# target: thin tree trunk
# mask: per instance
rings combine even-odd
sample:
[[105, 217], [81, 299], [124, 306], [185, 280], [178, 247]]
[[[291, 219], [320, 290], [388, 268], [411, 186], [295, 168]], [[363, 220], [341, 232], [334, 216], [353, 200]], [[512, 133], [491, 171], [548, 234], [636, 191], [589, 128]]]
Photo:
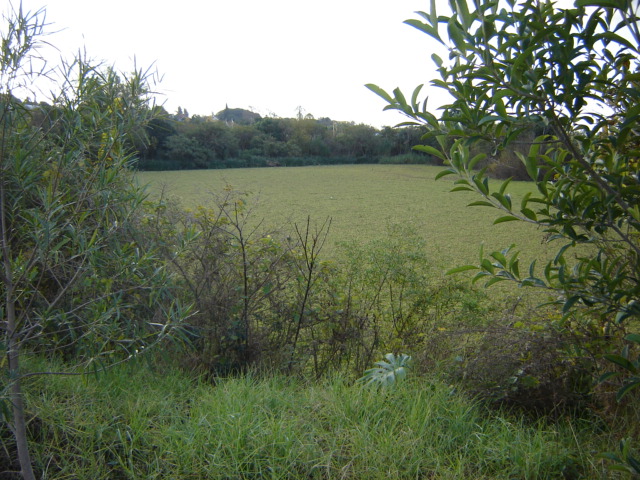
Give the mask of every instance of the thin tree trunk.
[[12, 424], [12, 428], [16, 443], [19, 461], [22, 475], [25, 480], [36, 480], [32, 467], [27, 438], [26, 422], [24, 409], [24, 405], [21, 388], [19, 364], [19, 347], [16, 337], [15, 331], [16, 323], [15, 308], [13, 302], [7, 299], [7, 315], [9, 331], [8, 346], [8, 361], [11, 385], [10, 394], [13, 415]]
[[3, 261], [2, 270], [3, 268], [2, 279], [5, 284], [5, 304], [7, 319], [7, 329], [5, 333], [7, 345], [7, 358], [11, 385], [9, 396], [12, 406], [13, 419], [10, 424], [16, 443], [22, 477], [26, 480], [36, 480], [33, 472], [27, 439], [26, 423], [20, 376], [20, 350], [15, 307], [15, 293], [11, 263], [9, 239], [6, 221], [6, 206], [4, 181], [0, 177], [0, 238]]

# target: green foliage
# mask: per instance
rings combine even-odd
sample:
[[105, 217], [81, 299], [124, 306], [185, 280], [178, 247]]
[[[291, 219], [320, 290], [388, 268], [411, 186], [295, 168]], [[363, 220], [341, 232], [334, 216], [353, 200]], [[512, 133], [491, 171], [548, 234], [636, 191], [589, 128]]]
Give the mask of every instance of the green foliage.
[[22, 476], [33, 479], [28, 453], [21, 388], [23, 380], [40, 372], [24, 372], [19, 365], [23, 356], [34, 352], [50, 357], [64, 357], [71, 365], [66, 373], [78, 374], [96, 371], [137, 356], [170, 336], [187, 311], [174, 301], [171, 280], [151, 249], [141, 249], [135, 234], [135, 219], [145, 194], [135, 186], [129, 170], [135, 145], [140, 142], [145, 123], [151, 120], [149, 74], [138, 69], [128, 75], [94, 65], [81, 56], [59, 68], [60, 82], [52, 93], [52, 107], [30, 105], [17, 99], [16, 94], [35, 87], [45, 74], [32, 67], [40, 61], [35, 51], [43, 31], [43, 11], [31, 15], [20, 8], [3, 17], [0, 96], [0, 253], [2, 259], [0, 293], [3, 298], [0, 346], [7, 359], [0, 368], [3, 379], [0, 394], [4, 418], [15, 435]]
[[[433, 56], [441, 77], [431, 82], [451, 95], [453, 101], [442, 108], [442, 115], [438, 118], [417, 101], [421, 89], [417, 87], [409, 103], [398, 89], [391, 95], [374, 85], [369, 88], [389, 102], [387, 108], [400, 110], [412, 120], [408, 123], [425, 125], [429, 131], [424, 138], [436, 138], [440, 147], [415, 147], [440, 158], [450, 166], [438, 176], [457, 175], [454, 191], [473, 191], [483, 198], [470, 205], [491, 207], [504, 212], [494, 223], [521, 221], [541, 226], [548, 242], [559, 243], [554, 257], [539, 270], [534, 262], [527, 267], [521, 266], [518, 252], [511, 248], [481, 256], [480, 263], [453, 270], [478, 270], [475, 280], [484, 279], [490, 284], [506, 280], [554, 292], [565, 316], [577, 312], [584, 318], [595, 318], [612, 340], [640, 315], [638, 277], [640, 270], [640, 167], [638, 163], [640, 108], [638, 82], [640, 68], [638, 19], [633, 2], [577, 2], [576, 8], [560, 9], [549, 3], [521, 1], [502, 9], [496, 2], [482, 1], [471, 7], [465, 2], [451, 2], [452, 16], [437, 15], [434, 2], [429, 13], [420, 13], [422, 19], [407, 22], [450, 48], [449, 62]], [[515, 202], [509, 193], [509, 179], [495, 185], [487, 179], [487, 168], [475, 169], [486, 156], [472, 154], [472, 147], [481, 141], [493, 145], [496, 151], [511, 148], [515, 140], [526, 130], [545, 131], [530, 144], [529, 152], [520, 157], [537, 191]], [[446, 25], [448, 41], [443, 37], [440, 27]]]
[[607, 452], [600, 456], [613, 462], [610, 468], [613, 470], [628, 473], [634, 478], [640, 475], [640, 460], [633, 456], [631, 449], [631, 439], [625, 439], [620, 441], [619, 450], [619, 454], [611, 452]]
[[259, 114], [246, 110], [239, 108], [230, 108], [226, 107], [225, 109], [217, 113], [216, 117], [223, 122], [229, 123], [246, 124], [250, 124], [260, 119], [261, 117]]
[[450, 326], [455, 320], [477, 322], [486, 315], [483, 296], [471, 288], [438, 276], [424, 251], [425, 244], [409, 226], [390, 227], [384, 237], [364, 244], [344, 243], [334, 255], [325, 254], [324, 247], [329, 240], [328, 223], [315, 225], [311, 220], [275, 230], [255, 215], [256, 201], [228, 187], [222, 194], [211, 197], [210, 206], [187, 210], [166, 198], [153, 206], [141, 220], [145, 240], [160, 246], [160, 251], [182, 286], [180, 290], [184, 303], [193, 303], [197, 312], [190, 321], [194, 348], [186, 363], [211, 375], [243, 370], [250, 366], [323, 376], [333, 371], [360, 373], [383, 351], [420, 351], [427, 343], [431, 332], [444, 325]]
[[[247, 196], [228, 187], [219, 195], [212, 197], [211, 207], [184, 211], [175, 203], [165, 200], [148, 212], [142, 222], [149, 242], [162, 244], [161, 253], [182, 283], [184, 300], [193, 303], [198, 311], [191, 322], [196, 339], [193, 363], [209, 372], [238, 371], [253, 363], [291, 370], [293, 364], [305, 364], [296, 351], [302, 341], [308, 342], [307, 330], [317, 328], [317, 299], [325, 290], [315, 285], [320, 278], [326, 284], [331, 265], [320, 260], [319, 255], [328, 231], [328, 224], [314, 230], [308, 219], [306, 229], [294, 225], [295, 233], [291, 236], [253, 224], [253, 207], [247, 200]], [[300, 355], [306, 360], [308, 351]]]
[[[420, 137], [420, 129], [413, 127], [394, 129], [386, 127], [381, 131], [366, 125], [335, 121], [325, 118], [317, 120], [312, 118], [254, 118], [257, 114], [245, 111], [254, 120], [237, 122], [232, 114], [236, 109], [228, 109], [214, 118], [186, 117], [182, 114], [172, 116], [166, 113], [152, 122], [146, 130], [151, 142], [150, 146], [139, 146], [141, 157], [137, 165], [140, 170], [177, 170], [192, 169], [319, 165], [359, 163], [378, 163], [380, 157], [393, 157], [411, 154], [411, 148]], [[415, 157], [428, 157], [414, 153]]]
[[152, 251], [138, 248], [133, 230], [136, 212], [144, 198], [143, 192], [135, 186], [129, 171], [132, 135], [149, 119], [147, 78], [141, 70], [125, 76], [93, 66], [77, 58], [66, 71], [67, 76], [48, 118], [49, 128], [43, 129], [32, 126], [30, 110], [11, 95], [13, 78], [8, 76], [2, 86], [2, 200], [2, 252], [4, 261], [2, 294], [16, 308], [21, 340], [46, 353], [80, 354], [86, 365], [100, 361], [108, 350], [130, 356], [146, 344], [145, 335], [168, 330], [161, 312], [171, 297], [168, 280]]
[[[620, 401], [640, 384], [632, 346], [637, 346], [638, 335], [625, 335], [628, 328], [636, 329], [640, 316], [640, 166], [638, 159], [640, 152], [640, 32], [637, 2], [577, 0], [574, 8], [557, 8], [553, 2], [512, 1], [505, 5], [490, 0], [450, 2], [451, 15], [437, 15], [434, 0], [428, 13], [420, 12], [421, 19], [406, 22], [449, 48], [448, 61], [432, 55], [441, 77], [431, 82], [452, 97], [437, 117], [418, 101], [421, 87], [416, 88], [409, 102], [398, 88], [391, 94], [371, 84], [370, 89], [388, 102], [387, 109], [399, 110], [410, 118], [409, 124], [420, 124], [428, 128], [424, 140], [436, 138], [439, 146], [423, 145], [415, 148], [441, 158], [449, 167], [437, 176], [455, 175], [454, 191], [470, 191], [482, 197], [469, 205], [490, 207], [501, 212], [494, 224], [518, 221], [538, 225], [545, 233], [544, 241], [556, 243], [555, 256], [538, 268], [535, 261], [526, 266], [513, 246], [486, 254], [481, 250], [479, 263], [455, 268], [450, 272], [477, 271], [474, 280], [486, 280], [487, 286], [504, 281], [545, 290], [563, 313], [561, 328], [576, 338], [575, 349], [608, 359], [617, 370], [603, 376], [602, 380], [620, 379], [617, 397]], [[489, 182], [487, 157], [498, 157], [501, 151], [513, 149], [525, 132], [537, 132], [527, 151], [517, 154], [536, 190], [517, 201], [509, 194], [511, 178], [498, 182]], [[611, 455], [620, 468], [633, 473], [637, 462], [623, 445], [623, 459]], [[596, 371], [600, 362], [591, 360], [591, 368]], [[625, 344], [620, 355], [611, 352]]]
[[[223, 190], [225, 179], [248, 190], [261, 191], [259, 202], [255, 196], [240, 196], [247, 204], [248, 226], [258, 226], [283, 248], [296, 237], [294, 229], [285, 225], [287, 217], [303, 226], [308, 213], [314, 218], [332, 214], [331, 232], [321, 253], [322, 277], [312, 290], [313, 305], [303, 325], [295, 359], [295, 371], [324, 375], [338, 369], [358, 376], [385, 352], [411, 352], [416, 372], [440, 372], [488, 401], [543, 413], [564, 411], [587, 403], [591, 372], [586, 352], [576, 352], [572, 342], [580, 331], [569, 331], [562, 325], [575, 320], [562, 320], [552, 307], [539, 312], [530, 307], [546, 299], [532, 296], [539, 291], [519, 289], [505, 283], [496, 286], [493, 294], [471, 285], [464, 279], [441, 275], [445, 266], [457, 261], [473, 261], [479, 242], [495, 245], [518, 238], [533, 257], [544, 258], [546, 246], [541, 244], [530, 224], [506, 223], [491, 227], [492, 211], [465, 209], [465, 195], [456, 195], [443, 201], [443, 185], [433, 182], [438, 167], [406, 166], [345, 167], [332, 168], [239, 170], [222, 172], [175, 172], [167, 174], [144, 173], [138, 176], [157, 185], [164, 182], [189, 205], [206, 202], [217, 212], [211, 195], [194, 196], [194, 191]], [[296, 315], [297, 276], [288, 283], [289, 292], [271, 290], [266, 304], [255, 303], [260, 341], [252, 344], [252, 361], [287, 370], [290, 348], [286, 333]], [[210, 365], [214, 371], [226, 371], [222, 360], [238, 358], [228, 343], [213, 358], [204, 347], [193, 359], [203, 367]], [[228, 272], [221, 264], [237, 257], [237, 252], [227, 250], [210, 272]], [[179, 225], [199, 209], [186, 213], [179, 211], [169, 217], [168, 225]], [[222, 286], [241, 285], [238, 275], [219, 277]], [[514, 181], [509, 185], [524, 197], [532, 185]], [[234, 315], [206, 316], [221, 325]], [[218, 333], [211, 323], [211, 336], [220, 340]], [[354, 200], [358, 205], [358, 216], [352, 214]], [[282, 330], [280, 334], [268, 334], [270, 328]], [[205, 313], [209, 309], [199, 305], [197, 310]], [[203, 326], [200, 331], [204, 336], [209, 330]], [[280, 229], [268, 228], [273, 224], [281, 225]], [[207, 341], [203, 336], [197, 348]]]
[[476, 397], [493, 406], [505, 406], [534, 415], [554, 417], [570, 412], [585, 411], [593, 400], [592, 394], [593, 376], [592, 358], [576, 347], [575, 333], [571, 334], [551, 315], [545, 316], [539, 312], [524, 310], [518, 316], [510, 315], [495, 316], [490, 322], [466, 333], [453, 331], [447, 333], [459, 341], [450, 343], [457, 354], [450, 367], [451, 376]]
[[350, 313], [358, 323], [358, 330], [365, 326], [374, 334], [363, 337], [364, 344], [368, 344], [372, 354], [379, 348], [395, 351], [407, 350], [416, 351], [424, 337], [424, 331], [433, 328], [431, 310], [438, 307], [432, 300], [437, 296], [435, 292], [444, 287], [434, 280], [432, 260], [424, 252], [426, 244], [411, 227], [403, 225], [392, 225], [387, 227], [385, 237], [364, 243], [350, 242], [341, 243], [339, 251], [343, 266], [340, 290], [349, 292], [346, 304]]
[[[604, 374], [600, 379], [601, 383], [615, 377], [625, 375], [623, 387], [618, 390], [616, 397], [619, 402], [633, 390], [640, 387], [640, 353], [637, 352], [640, 345], [640, 335], [636, 334], [629, 334], [624, 337], [630, 343], [627, 343], [620, 354], [608, 354], [604, 357], [618, 367], [618, 371], [609, 372]], [[632, 359], [633, 351], [631, 345], [636, 344], [635, 351], [638, 357], [634, 360]]]
[[384, 356], [385, 360], [379, 361], [375, 363], [376, 367], [369, 369], [364, 372], [364, 376], [358, 380], [366, 385], [388, 388], [395, 386], [399, 382], [405, 379], [411, 360], [411, 356], [404, 354], [394, 355], [393, 353], [389, 353]]
[[181, 134], [176, 134], [166, 138], [164, 146], [165, 155], [173, 161], [178, 162], [182, 167], [187, 169], [206, 168], [211, 164], [211, 153], [194, 139]]

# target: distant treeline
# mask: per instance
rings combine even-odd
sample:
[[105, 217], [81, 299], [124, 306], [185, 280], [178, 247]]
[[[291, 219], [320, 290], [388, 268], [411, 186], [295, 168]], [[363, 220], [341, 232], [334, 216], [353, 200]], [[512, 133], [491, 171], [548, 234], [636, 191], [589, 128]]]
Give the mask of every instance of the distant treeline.
[[[368, 163], [441, 165], [442, 161], [436, 157], [412, 149], [417, 145], [438, 146], [435, 137], [426, 137], [424, 128], [410, 126], [378, 129], [368, 125], [298, 114], [297, 118], [264, 117], [245, 109], [227, 108], [211, 116], [190, 115], [180, 108], [174, 115], [169, 113], [161, 107], [153, 106], [153, 119], [129, 138], [127, 144], [136, 155], [136, 169], [149, 171], [284, 166], [326, 165]], [[482, 153], [486, 158], [477, 164], [478, 168], [486, 167], [488, 175], [498, 178], [529, 179], [526, 169], [518, 154], [526, 155], [536, 136], [548, 133], [542, 125], [520, 132], [507, 150], [501, 148], [500, 139], [489, 139], [474, 146], [474, 154]], [[14, 101], [29, 111], [33, 125], [42, 128], [55, 129], [60, 120], [57, 106], [43, 102], [37, 103]], [[97, 158], [103, 139], [95, 145], [86, 145], [88, 158]], [[121, 110], [128, 108], [125, 100], [117, 108]]]
[[148, 146], [140, 148], [138, 166], [139, 170], [167, 170], [278, 166], [293, 166], [356, 163], [436, 163], [436, 158], [412, 150], [413, 146], [421, 143], [420, 139], [424, 131], [415, 127], [377, 129], [368, 125], [337, 121], [327, 118], [316, 119], [309, 115], [300, 115], [296, 118], [284, 118], [264, 117], [244, 109], [226, 108], [213, 116], [189, 116], [188, 112], [179, 108], [176, 114], [165, 113], [151, 123], [147, 129]]

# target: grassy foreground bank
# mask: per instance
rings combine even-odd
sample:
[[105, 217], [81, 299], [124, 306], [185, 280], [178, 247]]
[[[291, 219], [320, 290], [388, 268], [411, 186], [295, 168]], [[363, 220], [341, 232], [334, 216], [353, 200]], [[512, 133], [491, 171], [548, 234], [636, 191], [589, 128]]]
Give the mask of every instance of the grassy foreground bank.
[[[591, 453], [605, 448], [598, 444], [605, 439], [594, 436], [592, 422], [564, 419], [554, 422], [528, 423], [522, 419], [484, 410], [437, 380], [411, 378], [394, 390], [379, 392], [337, 378], [319, 383], [307, 384], [291, 378], [255, 376], [220, 380], [215, 384], [205, 383], [176, 370], [155, 371], [139, 366], [120, 368], [98, 378], [42, 377], [33, 381], [28, 399], [35, 461], [42, 478], [55, 479], [367, 479], [515, 479], [603, 478], [603, 468]], [[4, 458], [2, 472], [11, 469]]]

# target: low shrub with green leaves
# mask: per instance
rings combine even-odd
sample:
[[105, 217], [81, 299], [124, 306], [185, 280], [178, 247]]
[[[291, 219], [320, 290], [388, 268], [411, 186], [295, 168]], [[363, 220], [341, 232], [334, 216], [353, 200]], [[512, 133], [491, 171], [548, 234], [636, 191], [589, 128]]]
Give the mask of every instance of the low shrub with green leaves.
[[140, 220], [147, 239], [158, 244], [183, 286], [183, 301], [193, 303], [197, 312], [191, 319], [192, 347], [185, 364], [214, 376], [256, 367], [321, 377], [337, 371], [358, 376], [385, 352], [411, 352], [417, 373], [438, 371], [480, 398], [538, 413], [559, 411], [586, 405], [590, 388], [585, 376], [591, 372], [586, 357], [574, 353], [575, 339], [565, 334], [551, 312], [536, 312], [509, 295], [500, 303], [467, 283], [442, 276], [426, 253], [426, 244], [410, 227], [397, 225], [389, 228], [385, 236], [365, 243], [341, 242], [333, 259], [326, 261], [322, 247], [330, 232], [328, 222], [315, 228], [310, 219], [303, 225], [295, 224], [287, 229], [273, 229], [252, 219], [255, 199], [227, 188], [222, 196], [214, 197], [211, 206], [186, 211], [167, 198]]
[[338, 371], [360, 375], [378, 356], [390, 351], [412, 352], [420, 357], [420, 371], [451, 357], [458, 344], [442, 340], [440, 333], [487, 327], [498, 312], [483, 292], [461, 282], [443, 277], [425, 251], [425, 244], [411, 227], [398, 225], [389, 227], [385, 236], [365, 243], [341, 242], [330, 260], [322, 248], [331, 234], [329, 221], [316, 225], [309, 218], [306, 223], [277, 229], [254, 220], [254, 199], [228, 188], [220, 196], [212, 197], [211, 206], [185, 210], [170, 199], [164, 199], [139, 220], [145, 238], [152, 244], [159, 245], [161, 253], [182, 285], [183, 302], [194, 304], [195, 313], [190, 321], [193, 347], [188, 364], [214, 374], [243, 370], [250, 366], [322, 376]]

